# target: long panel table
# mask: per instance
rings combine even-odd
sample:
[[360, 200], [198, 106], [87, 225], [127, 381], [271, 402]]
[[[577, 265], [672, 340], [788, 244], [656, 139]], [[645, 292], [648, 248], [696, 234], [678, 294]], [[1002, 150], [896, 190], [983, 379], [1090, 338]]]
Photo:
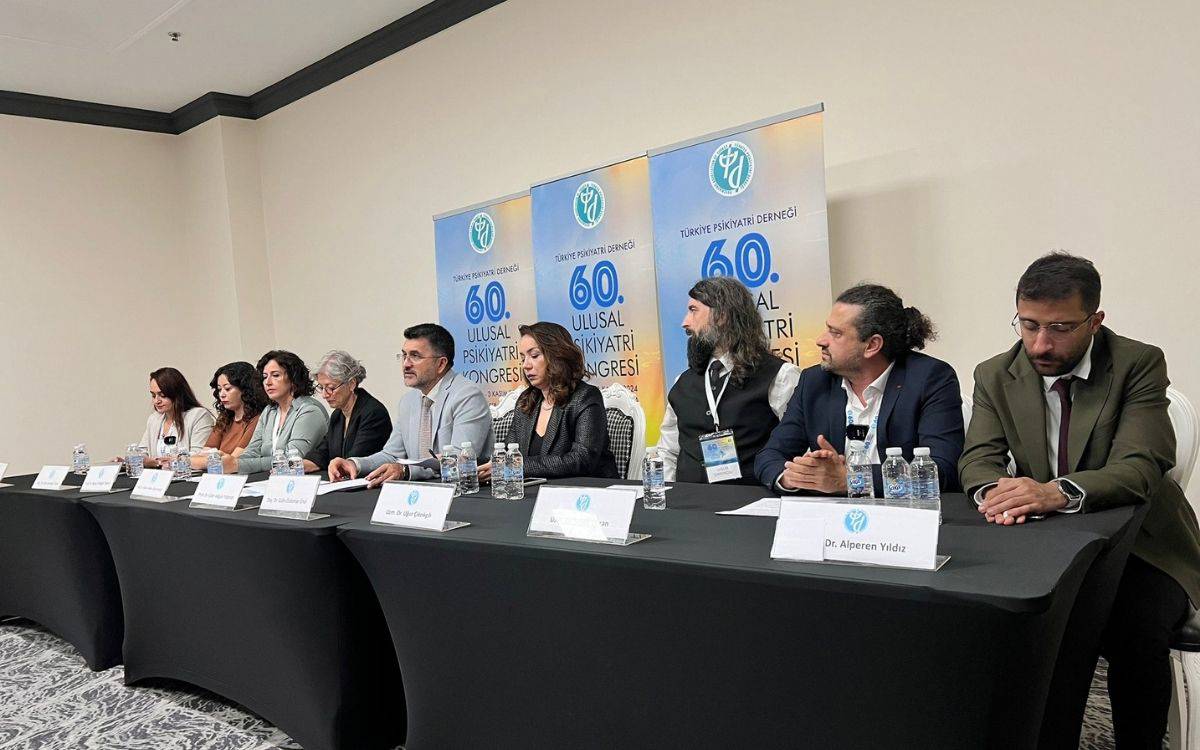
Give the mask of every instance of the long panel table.
[[[403, 674], [408, 710], [408, 750], [453, 747], [881, 747], [996, 748], [1037, 747], [1052, 683], [1069, 684], [1058, 673], [1064, 633], [1077, 608], [1106, 611], [1140, 516], [1133, 508], [1006, 528], [987, 526], [962, 495], [945, 497], [940, 549], [953, 560], [937, 573], [769, 560], [773, 518], [713, 516], [713, 510], [734, 508], [765, 494], [760, 488], [678, 486], [668, 493], [669, 511], [636, 511], [632, 530], [653, 534], [649, 540], [626, 548], [525, 537], [531, 503], [458, 499], [449, 516], [473, 525], [443, 534], [378, 527], [361, 520], [342, 526], [342, 538], [362, 564], [383, 605]], [[1072, 633], [1067, 650], [1095, 653], [1090, 633]], [[1082, 669], [1078, 657], [1061, 669]]]
[[[373, 503], [360, 493], [326, 495], [318, 498], [316, 510], [331, 517], [307, 522], [256, 516], [257, 510], [230, 512], [188, 509], [186, 501], [161, 504], [131, 499], [126, 493], [84, 500], [105, 533], [120, 582], [125, 614], [124, 664], [127, 684], [163, 676], [198, 685], [245, 705], [288, 733], [308, 750], [372, 750], [395, 747], [405, 739], [405, 704], [395, 656], [377, 600], [363, 572], [335, 534], [339, 524], [368, 516]], [[176, 496], [192, 493], [195, 484], [173, 482], [169, 493]]]
[[[52, 491], [30, 489], [35, 476], [19, 476], [4, 480], [14, 486], [0, 489], [0, 615], [18, 615], [39, 622], [75, 646], [91, 669], [100, 671], [121, 663], [123, 619], [118, 581], [106, 541], [93, 516], [80, 504], [84, 496], [76, 490]], [[67, 483], [78, 488], [83, 478], [71, 476]]]
[[[654, 536], [628, 549], [525, 537], [535, 487], [524, 502], [492, 501], [483, 495], [457, 499], [450, 515], [473, 525], [443, 535], [378, 527], [367, 522], [379, 490], [323, 496], [315, 509], [333, 517], [306, 523], [130, 500], [127, 492], [97, 497], [28, 491], [29, 477], [0, 493], [0, 614], [25, 614], [90, 649], [75, 627], [105, 613], [109, 647], [124, 604], [127, 681], [167, 676], [203, 686], [258, 711], [310, 749], [390, 747], [403, 740], [407, 748], [553, 746], [587, 747], [844, 746], [1061, 747], [1078, 731], [1099, 634], [1143, 509], [1126, 508], [1003, 528], [985, 525], [963, 496], [945, 498], [941, 550], [954, 558], [938, 573], [770, 561], [773, 519], [712, 515], [766, 495], [760, 487], [681, 485], [668, 492], [669, 511], [636, 511], [633, 528]], [[170, 493], [187, 494], [195, 485], [176, 483]]]

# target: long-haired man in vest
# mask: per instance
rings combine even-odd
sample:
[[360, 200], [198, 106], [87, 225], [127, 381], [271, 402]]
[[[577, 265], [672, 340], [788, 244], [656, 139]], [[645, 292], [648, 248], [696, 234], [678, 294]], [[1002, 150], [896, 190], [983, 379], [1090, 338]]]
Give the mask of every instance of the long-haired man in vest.
[[667, 481], [756, 484], [753, 471], [754, 459], [782, 415], [798, 379], [799, 369], [772, 354], [752, 295], [742, 283], [727, 276], [702, 279], [691, 288], [682, 325], [688, 337], [688, 369], [681, 374], [669, 392], [658, 446], [664, 457]]
[[804, 370], [786, 412], [754, 464], [761, 483], [782, 492], [846, 494], [845, 438], [848, 425], [859, 425], [866, 430], [865, 448], [872, 462], [876, 497], [882, 497], [881, 457], [887, 448], [900, 448], [906, 459], [912, 460], [915, 447], [927, 447], [938, 468], [942, 491], [958, 489], [957, 463], [964, 444], [964, 432], [959, 381], [950, 364], [918, 352], [935, 335], [931, 321], [916, 308], [906, 307], [893, 290], [874, 284], [858, 284], [839, 295], [816, 342], [821, 351], [822, 363]]

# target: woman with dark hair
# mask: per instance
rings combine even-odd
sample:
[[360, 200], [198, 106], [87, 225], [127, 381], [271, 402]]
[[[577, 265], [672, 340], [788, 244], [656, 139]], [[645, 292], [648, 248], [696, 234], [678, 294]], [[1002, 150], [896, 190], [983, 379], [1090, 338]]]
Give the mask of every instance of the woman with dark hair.
[[[215, 451], [223, 455], [239, 456], [249, 444], [261, 413], [269, 402], [262, 387], [261, 378], [249, 362], [239, 361], [224, 365], [217, 370], [209, 384], [215, 400], [214, 404], [217, 414], [216, 423], [205, 445], [206, 453]], [[201, 454], [192, 456], [193, 469], [204, 470], [207, 465], [207, 455]]]
[[347, 352], [334, 349], [323, 356], [313, 376], [316, 386], [332, 411], [325, 439], [306, 455], [304, 463], [306, 472], [325, 471], [332, 459], [372, 455], [383, 449], [393, 428], [387, 408], [360, 385], [366, 377], [366, 367]]
[[[518, 352], [524, 377], [529, 386], [518, 400], [509, 433], [511, 442], [518, 442], [524, 457], [525, 476], [552, 478], [583, 476], [618, 479], [616, 463], [609, 446], [606, 414], [600, 389], [581, 381], [587, 378], [583, 354], [564, 327], [556, 323], [544, 322], [519, 326]], [[479, 468], [481, 479], [489, 479], [492, 467], [490, 463]]]
[[159, 466], [159, 459], [167, 453], [167, 437], [174, 437], [177, 450], [196, 451], [205, 445], [213, 428], [214, 420], [210, 412], [201, 406], [189, 384], [180, 371], [172, 367], [162, 367], [150, 373], [149, 391], [154, 411], [147, 420], [146, 430], [138, 444], [147, 449], [148, 454], [144, 465], [151, 468]]
[[263, 388], [269, 402], [261, 414], [248, 446], [239, 457], [227, 456], [223, 459], [223, 470], [228, 473], [249, 474], [270, 470], [274, 450], [282, 450], [286, 453], [295, 448], [303, 457], [325, 436], [327, 421], [325, 410], [313, 396], [314, 386], [305, 363], [296, 354], [281, 350], [273, 350], [263, 355], [255, 367], [262, 377]]

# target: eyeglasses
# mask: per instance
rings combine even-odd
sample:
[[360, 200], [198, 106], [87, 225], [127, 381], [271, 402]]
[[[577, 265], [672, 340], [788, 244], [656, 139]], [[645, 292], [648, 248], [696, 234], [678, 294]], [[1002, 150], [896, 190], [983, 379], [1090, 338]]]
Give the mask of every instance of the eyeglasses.
[[1027, 334], [1036, 336], [1039, 331], [1045, 330], [1049, 337], [1053, 339], [1063, 339], [1070, 335], [1089, 322], [1097, 313], [1092, 313], [1083, 320], [1077, 323], [1065, 322], [1054, 322], [1043, 325], [1031, 320], [1023, 319], [1016, 314], [1010, 324], [1019, 336]]
[[396, 354], [396, 360], [401, 363], [408, 362], [419, 363], [424, 360], [429, 359], [437, 359], [437, 356], [430, 356], [413, 353], [402, 352]]
[[335, 385], [322, 385], [317, 382], [316, 386], [326, 397], [336, 392], [346, 384], [344, 383], [339, 383]]

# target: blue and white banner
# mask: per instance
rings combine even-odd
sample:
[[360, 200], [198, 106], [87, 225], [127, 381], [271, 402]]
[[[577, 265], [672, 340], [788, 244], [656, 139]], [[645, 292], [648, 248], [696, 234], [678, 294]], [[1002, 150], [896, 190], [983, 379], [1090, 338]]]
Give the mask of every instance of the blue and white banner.
[[665, 405], [654, 270], [648, 163], [644, 156], [532, 187], [533, 245], [539, 318], [564, 325], [583, 351], [588, 368], [595, 376], [590, 382], [600, 387], [619, 382], [634, 392], [647, 416], [647, 443], [656, 443]]
[[649, 159], [659, 306], [666, 377], [669, 384], [686, 368], [686, 336], [680, 327], [691, 286], [703, 276], [736, 276], [749, 288], [756, 300], [773, 351], [784, 360], [803, 367], [820, 361], [814, 341], [824, 326], [831, 299], [823, 151], [822, 104], [809, 108], [651, 152]]
[[518, 324], [537, 320], [530, 228], [530, 199], [527, 193], [435, 217], [435, 249], [440, 323], [453, 334], [456, 344], [455, 369], [480, 386], [491, 403], [496, 404], [511, 390], [523, 384], [517, 356]]

